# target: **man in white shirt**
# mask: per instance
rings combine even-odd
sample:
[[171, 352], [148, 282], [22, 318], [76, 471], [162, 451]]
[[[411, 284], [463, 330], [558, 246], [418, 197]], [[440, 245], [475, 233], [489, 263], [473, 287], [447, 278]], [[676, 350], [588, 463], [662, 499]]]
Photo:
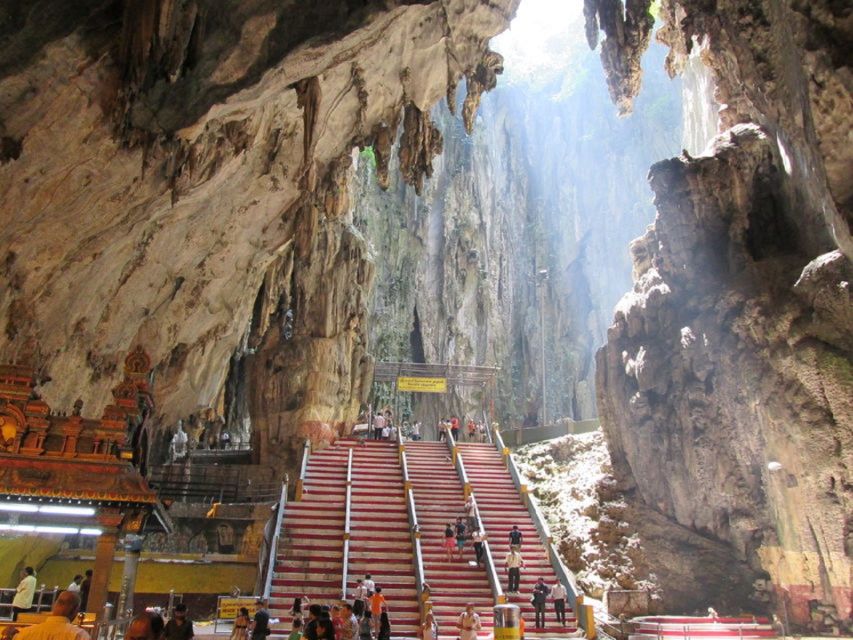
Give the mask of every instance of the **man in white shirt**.
[[373, 420], [373, 440], [379, 440], [381, 436], [382, 431], [386, 424], [386, 419], [382, 413], [377, 413]]
[[479, 616], [474, 610], [474, 603], [467, 603], [465, 612], [460, 615], [457, 624], [460, 640], [477, 640], [478, 633], [482, 628], [481, 622]]
[[71, 620], [75, 619], [80, 609], [80, 599], [78, 594], [64, 590], [58, 596], [52, 607], [51, 614], [44, 622], [23, 629], [16, 636], [16, 640], [90, 640], [88, 633], [76, 625], [71, 624]]
[[517, 593], [519, 588], [520, 578], [520, 568], [524, 567], [524, 562], [519, 550], [516, 548], [511, 548], [511, 551], [507, 554], [505, 562], [509, 578], [507, 591], [510, 593]]
[[33, 603], [36, 587], [36, 579], [34, 570], [31, 566], [27, 566], [21, 571], [20, 575], [21, 579], [16, 589], [16, 593], [12, 603], [13, 617], [13, 621], [17, 619], [17, 615], [22, 612], [27, 612], [31, 610]]
[[78, 574], [74, 576], [73, 581], [69, 585], [66, 590], [73, 593], [80, 593], [81, 589], [81, 584], [83, 580], [83, 576]]
[[558, 579], [551, 589], [551, 593], [554, 603], [556, 616], [558, 624], [565, 626], [566, 621], [565, 612], [565, 602], [567, 595], [567, 591]]
[[367, 597], [372, 596], [376, 589], [375, 583], [372, 579], [371, 574], [366, 574], [365, 578], [362, 584], [367, 593]]

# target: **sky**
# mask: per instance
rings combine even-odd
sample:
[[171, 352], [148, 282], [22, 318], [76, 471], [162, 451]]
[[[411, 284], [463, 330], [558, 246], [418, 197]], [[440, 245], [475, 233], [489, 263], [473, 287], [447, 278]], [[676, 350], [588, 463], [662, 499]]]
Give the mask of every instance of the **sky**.
[[510, 29], [491, 40], [491, 48], [504, 55], [507, 78], [511, 82], [519, 82], [541, 76], [565, 71], [572, 63], [574, 57], [588, 50], [583, 30], [583, 0], [522, 0]]

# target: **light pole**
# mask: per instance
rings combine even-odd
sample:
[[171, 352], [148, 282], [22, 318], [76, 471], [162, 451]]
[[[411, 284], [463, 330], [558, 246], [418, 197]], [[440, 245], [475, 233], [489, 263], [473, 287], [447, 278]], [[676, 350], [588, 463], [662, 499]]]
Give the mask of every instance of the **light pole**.
[[548, 270], [544, 268], [538, 270], [537, 275], [537, 287], [539, 291], [541, 347], [541, 362], [542, 406], [542, 426], [547, 426], [547, 406], [546, 383], [546, 361], [545, 356], [546, 352], [545, 343], [545, 307], [544, 303], [545, 299], [545, 286], [549, 276]]

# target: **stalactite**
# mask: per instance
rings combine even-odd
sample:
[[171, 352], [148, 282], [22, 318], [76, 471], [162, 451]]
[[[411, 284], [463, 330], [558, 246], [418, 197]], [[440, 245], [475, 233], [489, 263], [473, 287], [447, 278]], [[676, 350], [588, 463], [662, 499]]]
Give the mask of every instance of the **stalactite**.
[[400, 143], [399, 153], [401, 174], [405, 182], [413, 186], [418, 196], [422, 192], [424, 176], [431, 177], [432, 173], [432, 158], [441, 153], [443, 146], [443, 139], [441, 133], [433, 123], [429, 114], [420, 110], [410, 102], [405, 109], [403, 124], [404, 128]]
[[584, 7], [587, 40], [592, 49], [596, 46], [598, 28], [604, 31], [607, 37], [601, 44], [601, 58], [607, 79], [609, 92], [620, 113], [624, 115], [630, 113], [633, 107], [633, 99], [639, 92], [642, 77], [641, 58], [649, 44], [654, 21], [648, 10], [652, 0], [627, 0], [627, 6], [620, 0], [585, 0]]
[[497, 83], [497, 76], [503, 72], [503, 57], [498, 53], [491, 51], [486, 51], [481, 62], [477, 66], [474, 72], [467, 76], [467, 92], [463, 107], [463, 120], [466, 131], [470, 136], [473, 132], [474, 122], [483, 92], [493, 90]]

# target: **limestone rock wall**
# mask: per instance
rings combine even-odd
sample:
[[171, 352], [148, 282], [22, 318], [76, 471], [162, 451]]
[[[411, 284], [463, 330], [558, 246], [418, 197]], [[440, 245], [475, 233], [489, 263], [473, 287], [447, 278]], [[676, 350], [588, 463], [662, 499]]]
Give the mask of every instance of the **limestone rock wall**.
[[[604, 340], [614, 305], [629, 284], [630, 264], [627, 242], [645, 229], [653, 214], [646, 176], [648, 165], [677, 151], [681, 131], [680, 82], [668, 80], [662, 68], [665, 51], [659, 46], [648, 54], [654, 63], [633, 115], [622, 120], [611, 105], [596, 56], [581, 53], [571, 71], [554, 86], [540, 86], [511, 80], [483, 97], [472, 135], [466, 133], [464, 119], [453, 115], [445, 103], [434, 109], [433, 120], [442, 133], [444, 150], [419, 196], [393, 171], [388, 193], [377, 191], [377, 164], [370, 150], [359, 155], [353, 200], [354, 222], [368, 239], [376, 266], [375, 289], [370, 302], [370, 351], [378, 359], [499, 365], [495, 410], [500, 421], [537, 423], [541, 408], [541, 352], [540, 293], [543, 293], [548, 419], [595, 417], [593, 353]], [[405, 398], [417, 418], [429, 422], [440, 413], [481, 410], [484, 396], [479, 392], [461, 391], [447, 399]], [[537, 286], [537, 271], [550, 271], [542, 292]], [[454, 106], [457, 113], [465, 112], [460, 98]]]
[[[366, 2], [282, 3], [264, 0], [253, 3], [155, 0], [130, 3], [95, 0], [72, 4], [49, 1], [9, 8], [2, 25], [0, 67], [0, 242], [3, 285], [0, 290], [0, 358], [31, 363], [42, 372], [42, 394], [54, 407], [69, 407], [79, 395], [93, 411], [115, 383], [120, 355], [141, 342], [156, 362], [156, 400], [164, 425], [209, 406], [220, 410], [231, 356], [255, 348], [258, 365], [234, 364], [264, 378], [252, 388], [254, 411], [267, 414], [263, 438], [282, 443], [285, 433], [353, 417], [370, 367], [364, 352], [364, 289], [371, 280], [363, 243], [346, 216], [345, 171], [353, 145], [374, 144], [388, 154], [404, 109], [408, 128], [465, 75], [474, 75], [489, 54], [488, 38], [505, 29], [518, 1]], [[408, 181], [419, 182], [439, 147], [416, 137], [405, 143]], [[279, 350], [267, 330], [291, 308], [293, 338]]]
[[[834, 2], [694, 2], [667, 0], [661, 8], [666, 25], [658, 37], [673, 47], [667, 66], [673, 74], [685, 67], [688, 53], [702, 42], [702, 60], [710, 67], [723, 133], [703, 157], [685, 155], [653, 166], [650, 176], [657, 209], [655, 224], [633, 244], [634, 288], [619, 304], [606, 344], [597, 355], [598, 404], [618, 481], [639, 511], [729, 546], [731, 576], [754, 587], [753, 599], [767, 600], [783, 620], [817, 630], [836, 631], [849, 625], [851, 596], [850, 480], [853, 382], [852, 311], [849, 295], [851, 150], [848, 139], [853, 106], [845, 58], [851, 39], [849, 13]], [[711, 577], [702, 587], [711, 598], [720, 583]]]

